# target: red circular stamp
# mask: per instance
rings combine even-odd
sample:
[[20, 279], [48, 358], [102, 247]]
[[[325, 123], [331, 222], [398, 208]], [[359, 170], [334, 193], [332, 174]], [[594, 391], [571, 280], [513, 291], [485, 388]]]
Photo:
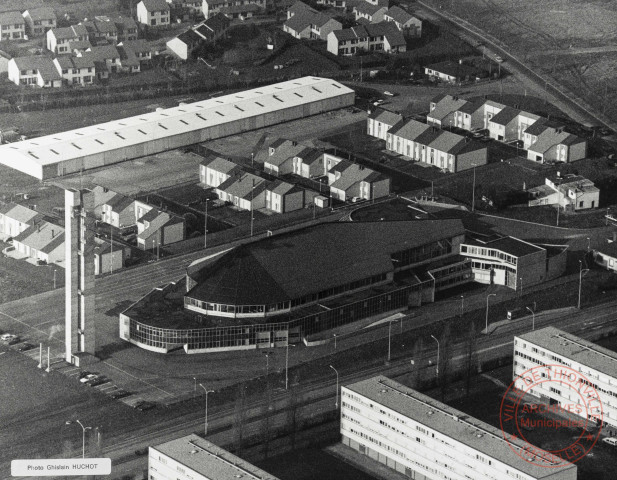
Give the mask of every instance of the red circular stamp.
[[[580, 372], [562, 364], [552, 364], [533, 367], [519, 374], [508, 388], [503, 396], [500, 409], [500, 425], [504, 438], [514, 453], [526, 461], [535, 465], [550, 468], [556, 468], [574, 463], [589, 453], [599, 438], [603, 422], [603, 410], [601, 400], [594, 383]], [[545, 444], [551, 448], [539, 448], [536, 444]]]

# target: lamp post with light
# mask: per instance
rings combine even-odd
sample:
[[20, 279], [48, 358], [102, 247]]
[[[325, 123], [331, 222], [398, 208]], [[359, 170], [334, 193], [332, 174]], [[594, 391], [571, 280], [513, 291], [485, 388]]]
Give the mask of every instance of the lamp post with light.
[[77, 420], [73, 421], [65, 421], [66, 425], [69, 425], [75, 423], [79, 425], [82, 429], [82, 458], [85, 458], [85, 439], [86, 431], [92, 429], [92, 427], [87, 427], [82, 424], [80, 420]]

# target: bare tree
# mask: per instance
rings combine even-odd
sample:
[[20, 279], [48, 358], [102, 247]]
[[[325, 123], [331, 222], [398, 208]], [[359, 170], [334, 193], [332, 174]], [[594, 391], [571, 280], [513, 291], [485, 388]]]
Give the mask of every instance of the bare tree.
[[246, 423], [246, 387], [244, 383], [240, 383], [237, 387], [237, 392], [234, 410], [233, 425], [235, 440], [235, 449], [238, 455], [241, 457], [244, 446], [244, 431]]
[[465, 393], [467, 397], [469, 396], [471, 379], [477, 370], [478, 363], [477, 348], [477, 335], [475, 322], [471, 319], [465, 345]]

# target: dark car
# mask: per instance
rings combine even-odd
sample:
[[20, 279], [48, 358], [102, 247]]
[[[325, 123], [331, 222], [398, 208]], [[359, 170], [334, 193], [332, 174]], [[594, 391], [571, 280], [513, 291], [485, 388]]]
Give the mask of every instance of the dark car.
[[140, 411], [144, 411], [152, 409], [156, 407], [156, 404], [148, 401], [139, 401], [132, 407]]
[[29, 343], [24, 343], [18, 347], [17, 350], [17, 351], [21, 352], [29, 350], [36, 348], [36, 345]]
[[94, 378], [84, 383], [88, 386], [93, 387], [104, 384], [110, 382], [110, 379], [106, 377], [102, 376], [98, 376]]
[[7, 344], [10, 345], [14, 345], [20, 343], [22, 341], [19, 337], [15, 337], [9, 340], [8, 340]]
[[93, 373], [89, 371], [87, 371], [83, 370], [85, 371], [80, 371], [79, 376], [80, 380], [81, 379], [88, 376], [89, 375], [93, 375]]
[[110, 394], [110, 397], [113, 399], [118, 399], [131, 395], [131, 393], [125, 390], [121, 389], [117, 389]]

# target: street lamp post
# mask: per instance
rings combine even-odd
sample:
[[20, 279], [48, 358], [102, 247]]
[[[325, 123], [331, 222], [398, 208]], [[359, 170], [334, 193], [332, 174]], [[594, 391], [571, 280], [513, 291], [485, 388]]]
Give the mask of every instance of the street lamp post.
[[477, 165], [473, 164], [473, 176], [472, 195], [472, 212], [476, 211], [475, 210], [475, 194], [476, 174], [476, 166]]
[[388, 338], [388, 349], [387, 362], [390, 362], [391, 356], [391, 326], [392, 322], [390, 319], [389, 323]]
[[461, 317], [463, 317], [464, 313], [464, 296], [462, 295], [460, 296], [461, 300]]
[[521, 275], [520, 280], [520, 296], [522, 299], [523, 293], [523, 278]]
[[335, 334], [333, 334], [334, 340], [334, 347], [336, 351], [337, 345], [337, 335]]
[[438, 339], [433, 335], [431, 333], [431, 337], [436, 341], [437, 345], [437, 356], [436, 373], [436, 377], [439, 377], [439, 371], [440, 351], [440, 343]]
[[208, 248], [207, 247], [207, 231], [208, 211], [208, 203], [209, 199], [206, 199], [205, 202], [205, 212], [204, 231], [204, 249]]
[[608, 226], [609, 216], [610, 207], [607, 207], [606, 218], [606, 226]]
[[532, 331], [535, 330], [535, 312], [528, 307], [525, 308], [532, 313]]
[[335, 407], [338, 408], [338, 399], [339, 381], [339, 374], [337, 370], [331, 365], [330, 364], [330, 368], [335, 371], [336, 375], [336, 396]]
[[[290, 347], [289, 341], [289, 337], [287, 341], [286, 352], [285, 372], [285, 390], [288, 390], [288, 374], [289, 356], [289, 345]], [[290, 345], [294, 347], [296, 346], [294, 345]]]
[[65, 421], [66, 425], [69, 425], [75, 423], [79, 424], [79, 425], [82, 429], [82, 458], [85, 458], [85, 434], [87, 430], [91, 430], [93, 428], [91, 427], [86, 427], [82, 424], [80, 420], [77, 420], [73, 421]]
[[587, 274], [586, 273], [590, 270], [586, 269], [582, 269], [582, 262], [583, 261], [579, 260], [579, 279], [578, 300], [577, 307], [580, 311], [581, 305], [581, 301], [582, 281], [583, 273]]
[[196, 377], [193, 377], [194, 383], [194, 390], [193, 397], [197, 396], [196, 395], [196, 385], [197, 387]]
[[205, 392], [205, 409], [204, 430], [204, 436], [207, 436], [208, 428], [208, 393], [212, 393], [215, 391], [211, 390], [207, 390], [200, 382], [200, 386]]
[[53, 271], [53, 287], [55, 291], [56, 288], [56, 274], [57, 272], [55, 268]]
[[586, 238], [587, 242], [587, 253], [591, 252], [590, 251], [590, 238], [588, 237]]
[[485, 331], [488, 336], [488, 323], [489, 305], [489, 298], [492, 296], [496, 296], [496, 294], [492, 293], [494, 294], [488, 294], [486, 300], [486, 326]]

